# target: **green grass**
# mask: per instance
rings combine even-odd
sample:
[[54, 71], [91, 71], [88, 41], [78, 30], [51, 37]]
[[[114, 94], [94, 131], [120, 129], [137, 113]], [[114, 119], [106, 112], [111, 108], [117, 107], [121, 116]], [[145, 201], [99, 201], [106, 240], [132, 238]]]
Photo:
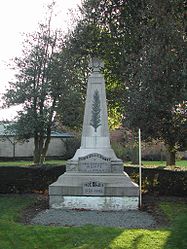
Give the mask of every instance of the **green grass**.
[[[33, 161], [4, 161], [6, 162], [2, 161], [4, 162], [0, 162], [0, 166], [31, 166], [33, 165]], [[65, 165], [66, 163], [66, 161], [64, 160], [47, 160], [45, 163], [48, 165]]]
[[[75, 227], [59, 227], [47, 226], [49, 227], [39, 226], [23, 225], [18, 223], [18, 218], [19, 220], [21, 210], [27, 206], [32, 202], [35, 201], [34, 198], [19, 196], [0, 196], [0, 249], [66, 249], [70, 249], [74, 248], [79, 249], [152, 249], [187, 249], [187, 244], [186, 237], [187, 225], [186, 220], [187, 216], [186, 211], [186, 205], [181, 204], [180, 213], [174, 209], [175, 204], [164, 202], [161, 206], [162, 210], [167, 214], [175, 213], [175, 218], [172, 214], [171, 224], [171, 228], [165, 228], [152, 230], [144, 229], [133, 229], [111, 228], [107, 228], [96, 226], [85, 226], [77, 228]], [[183, 215], [183, 219], [179, 218]]]
[[[174, 248], [178, 249], [182, 248], [187, 248], [187, 203], [186, 205], [183, 203], [178, 203], [164, 202], [160, 204], [160, 207], [163, 211], [167, 217], [171, 224], [171, 234], [169, 238], [168, 239], [168, 244], [172, 245], [171, 246], [171, 249]], [[177, 242], [178, 240], [178, 244]]]
[[[166, 162], [164, 161], [142, 161], [142, 164], [145, 168], [146, 166], [149, 167], [164, 167], [162, 168], [166, 167]], [[176, 167], [178, 167], [187, 168], [187, 160], [177, 160], [176, 163]], [[129, 161], [124, 163], [126, 164], [124, 165], [131, 165], [131, 162]]]
[[[166, 166], [166, 162], [164, 161], [142, 161], [143, 165], [146, 166]], [[177, 160], [176, 162], [176, 166], [181, 167], [187, 167], [187, 160]]]
[[187, 205], [184, 205], [184, 203], [165, 202], [162, 202], [160, 205], [161, 210], [162, 210], [168, 219], [171, 223], [175, 222], [176, 217], [178, 218], [181, 214], [185, 214], [186, 213], [187, 215]]
[[[33, 162], [31, 161], [8, 161], [6, 162], [0, 162], [0, 166], [32, 166], [33, 164]], [[164, 167], [166, 166], [166, 162], [164, 161], [142, 161], [143, 166], [149, 166]], [[65, 165], [67, 161], [63, 160], [47, 160], [45, 163], [50, 166], [51, 165]], [[187, 160], [180, 160], [176, 161], [176, 166], [178, 167], [187, 168]], [[130, 164], [132, 163], [130, 162], [125, 162], [125, 165]]]

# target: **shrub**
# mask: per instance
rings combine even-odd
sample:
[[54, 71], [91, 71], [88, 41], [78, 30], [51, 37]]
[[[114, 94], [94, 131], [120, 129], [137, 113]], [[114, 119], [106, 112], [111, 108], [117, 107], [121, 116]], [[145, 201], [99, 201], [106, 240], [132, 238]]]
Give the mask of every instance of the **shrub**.
[[112, 147], [117, 157], [119, 158], [123, 161], [130, 160], [128, 152], [128, 150], [126, 150], [126, 148], [122, 145], [120, 143], [114, 142], [113, 144], [112, 142]]
[[133, 146], [128, 144], [129, 145], [123, 145], [120, 143], [114, 142], [113, 144], [112, 142], [112, 147], [117, 157], [121, 159], [123, 161], [130, 161], [134, 164], [138, 164], [138, 148], [137, 146]]
[[166, 159], [166, 155], [164, 154], [159, 153], [161, 152], [148, 152], [150, 153], [142, 156], [142, 160], [149, 161], [165, 161]]
[[65, 142], [66, 150], [65, 159], [68, 160], [66, 159], [71, 159], [74, 155], [78, 148], [79, 150], [81, 143], [80, 137], [78, 136], [71, 138], [66, 140]]

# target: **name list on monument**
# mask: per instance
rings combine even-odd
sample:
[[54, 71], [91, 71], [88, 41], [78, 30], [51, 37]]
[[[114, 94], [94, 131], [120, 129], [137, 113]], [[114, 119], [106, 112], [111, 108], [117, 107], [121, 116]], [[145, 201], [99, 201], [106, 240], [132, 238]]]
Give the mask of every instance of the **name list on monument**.
[[82, 157], [80, 157], [79, 160], [78, 164], [79, 166], [79, 171], [87, 173], [87, 172], [92, 173], [110, 173], [111, 171], [111, 159], [109, 158], [107, 158], [99, 154], [95, 153]]
[[83, 186], [83, 194], [86, 195], [92, 195], [97, 196], [104, 195], [104, 183], [103, 183], [96, 181], [89, 181], [91, 182], [84, 183]]

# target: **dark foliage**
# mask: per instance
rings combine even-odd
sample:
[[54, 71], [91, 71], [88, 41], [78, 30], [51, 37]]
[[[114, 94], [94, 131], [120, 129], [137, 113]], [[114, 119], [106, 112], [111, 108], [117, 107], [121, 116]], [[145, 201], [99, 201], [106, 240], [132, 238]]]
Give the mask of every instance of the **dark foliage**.
[[[65, 172], [65, 166], [33, 167], [6, 167], [2, 166], [4, 167], [0, 167], [0, 193], [6, 194], [7, 193], [24, 193], [45, 192], [48, 188], [50, 184], [56, 181], [59, 176]], [[179, 196], [187, 196], [187, 171], [175, 171], [159, 169], [150, 169], [142, 168], [142, 182], [143, 192], [146, 193], [158, 195]], [[125, 167], [125, 170], [129, 175], [132, 179], [138, 183], [138, 168], [132, 167]]]
[[[186, 3], [182, 0], [167, 1], [157, 0], [148, 0], [144, 1], [138, 0], [131, 0], [123, 1], [119, 0], [103, 1], [94, 0], [96, 1], [84, 0], [82, 9], [85, 19], [79, 23], [77, 36], [76, 40], [82, 41], [80, 47], [81, 51], [93, 53], [94, 52], [105, 60], [105, 74], [107, 81], [107, 93], [109, 101], [109, 107], [112, 105], [116, 112], [123, 115], [124, 124], [135, 130], [141, 128], [144, 140], [155, 139], [162, 139], [165, 143], [167, 147], [168, 153], [167, 163], [170, 165], [175, 164], [175, 154], [177, 150], [187, 148], [187, 129], [186, 108], [187, 90], [186, 53], [187, 49], [186, 36]], [[82, 39], [85, 35], [91, 39], [86, 39]]]

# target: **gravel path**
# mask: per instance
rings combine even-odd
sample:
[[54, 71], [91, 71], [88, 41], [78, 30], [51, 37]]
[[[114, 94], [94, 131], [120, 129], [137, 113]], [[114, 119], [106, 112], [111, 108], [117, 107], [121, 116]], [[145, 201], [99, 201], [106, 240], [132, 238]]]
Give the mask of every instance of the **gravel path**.
[[52, 209], [48, 209], [39, 213], [32, 219], [31, 224], [49, 225], [62, 226], [82, 226], [88, 224], [103, 226], [112, 227], [135, 228], [152, 228], [156, 226], [156, 222], [153, 217], [149, 214], [138, 210], [134, 211], [109, 211], [105, 212], [99, 211], [88, 211], [68, 210]]

